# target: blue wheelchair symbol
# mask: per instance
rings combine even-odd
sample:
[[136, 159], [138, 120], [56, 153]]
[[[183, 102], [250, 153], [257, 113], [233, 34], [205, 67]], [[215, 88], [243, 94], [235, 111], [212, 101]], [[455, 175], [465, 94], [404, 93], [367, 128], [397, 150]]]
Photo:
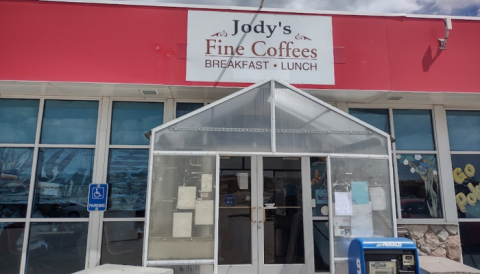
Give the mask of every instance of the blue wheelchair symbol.
[[104, 188], [102, 188], [94, 187], [93, 190], [92, 195], [92, 199], [103, 199], [104, 197]]

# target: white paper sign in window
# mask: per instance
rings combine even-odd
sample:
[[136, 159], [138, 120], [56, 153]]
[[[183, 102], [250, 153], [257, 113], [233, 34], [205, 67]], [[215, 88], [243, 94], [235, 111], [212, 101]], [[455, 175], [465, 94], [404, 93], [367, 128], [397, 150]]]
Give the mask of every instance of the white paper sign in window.
[[212, 200], [199, 200], [201, 201], [196, 201], [195, 208], [195, 225], [213, 225], [214, 223], [214, 201]]
[[179, 213], [181, 212], [176, 212], [175, 214], [174, 212], [173, 225], [173, 237], [191, 237], [192, 235], [192, 214], [191, 212]]
[[354, 204], [353, 207], [353, 214], [351, 220], [351, 235], [354, 237], [373, 237], [373, 224], [371, 204]]
[[335, 215], [340, 216], [351, 216], [352, 214], [352, 197], [351, 192], [335, 192]]
[[212, 174], [202, 174], [201, 177], [201, 192], [212, 192]]
[[248, 189], [249, 188], [248, 183], [248, 173], [237, 173], [237, 180], [239, 188], [239, 189], [244, 190]]
[[196, 187], [191, 187], [181, 186], [179, 187], [178, 188], [178, 197], [177, 208], [180, 209], [195, 209], [196, 189]]

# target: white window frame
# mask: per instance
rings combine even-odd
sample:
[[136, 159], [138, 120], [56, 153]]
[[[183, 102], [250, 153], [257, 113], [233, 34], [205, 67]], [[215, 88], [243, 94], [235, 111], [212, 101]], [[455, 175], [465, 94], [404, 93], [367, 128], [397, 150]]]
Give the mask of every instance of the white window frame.
[[[450, 149], [449, 142], [448, 143], [448, 148], [450, 164], [450, 170], [451, 182], [454, 182], [452, 173], [454, 168], [451, 162], [451, 159], [452, 155], [478, 155], [480, 158], [480, 150], [476, 151], [454, 151]], [[480, 107], [476, 108], [472, 107], [467, 107], [469, 108], [445, 108], [445, 118], [446, 116], [446, 112], [451, 110], [454, 111], [475, 111], [480, 113]], [[480, 222], [480, 218], [458, 218], [459, 223]], [[445, 126], [447, 130], [447, 136], [448, 134], [448, 125], [445, 119]], [[451, 196], [455, 197], [455, 192], [453, 192]], [[457, 207], [456, 202], [455, 204], [455, 210]]]
[[[104, 109], [102, 116], [102, 127], [99, 134], [102, 136], [101, 145], [102, 152], [100, 166], [97, 176], [101, 182], [107, 182], [109, 158], [111, 149], [143, 149], [148, 151], [150, 149], [150, 145], [110, 145], [112, 120], [113, 118], [113, 108], [114, 102], [133, 102], [156, 103], [163, 103], [163, 119], [162, 124], [166, 122], [168, 115], [172, 113], [167, 108], [167, 98], [148, 98], [144, 99], [140, 98], [103, 98]], [[90, 248], [89, 259], [86, 264], [86, 268], [93, 267], [100, 265], [102, 252], [103, 224], [105, 222], [143, 222], [145, 225], [145, 217], [108, 218], [104, 216], [104, 212], [93, 212], [89, 216], [95, 215], [94, 218], [92, 228], [89, 232], [91, 246]]]
[[174, 99], [174, 104], [173, 115], [174, 119], [178, 118], [176, 114], [177, 108], [178, 103], [203, 103], [204, 106], [214, 101], [210, 100], [206, 100], [200, 99], [196, 100], [192, 99], [193, 100], [183, 99], [176, 99], [175, 101]]
[[[430, 151], [410, 150], [397, 150], [395, 141], [392, 145], [392, 159], [394, 167], [395, 196], [396, 202], [397, 224], [457, 224], [456, 209], [454, 217], [451, 209], [452, 201], [455, 205], [454, 195], [450, 195], [453, 188], [448, 187], [448, 182], [452, 182], [448, 178], [449, 172], [444, 171], [451, 169], [451, 161], [444, 158], [445, 150], [450, 148], [445, 146], [445, 137], [448, 145], [448, 136], [442, 134], [446, 127], [446, 122], [445, 117], [442, 117], [441, 112], [445, 113], [442, 106], [427, 104], [410, 105], [396, 104], [370, 104], [346, 103], [346, 109], [343, 102], [337, 102], [337, 106], [340, 106], [345, 111], [356, 108], [367, 109], [387, 109], [389, 114], [389, 119], [390, 133], [395, 139], [395, 130], [393, 120], [393, 110], [429, 110], [431, 113], [433, 137], [434, 137], [435, 150]], [[437, 169], [439, 176], [440, 193], [442, 208], [442, 218], [402, 218], [400, 194], [398, 175], [398, 162], [396, 158], [396, 154], [424, 154], [435, 155], [437, 162]]]
[[[92, 178], [95, 178], [99, 154], [99, 150], [97, 148], [99, 144], [99, 133], [101, 119], [102, 105], [102, 99], [99, 97], [73, 97], [51, 96], [47, 97], [31, 96], [2, 96], [2, 99], [33, 99], [39, 101], [39, 105], [35, 137], [35, 142], [32, 144], [10, 144], [4, 143], [0, 144], [1, 147], [22, 148], [33, 148], [33, 155], [27, 209], [25, 218], [0, 218], [0, 222], [16, 222], [25, 224], [21, 258], [20, 263], [20, 273], [25, 273], [27, 260], [28, 246], [31, 223], [47, 223], [51, 222], [60, 223], [76, 222], [89, 224], [89, 230], [91, 225], [90, 220], [92, 216], [88, 218], [32, 218], [32, 211], [36, 182], [39, 148], [85, 148], [94, 149], [94, 160]], [[78, 144], [42, 144], [40, 141], [45, 105], [45, 100], [81, 101], [98, 101], [98, 106], [96, 139], [95, 144], [90, 145]], [[89, 246], [89, 241], [87, 238], [86, 249], [87, 251], [85, 260], [87, 261]]]

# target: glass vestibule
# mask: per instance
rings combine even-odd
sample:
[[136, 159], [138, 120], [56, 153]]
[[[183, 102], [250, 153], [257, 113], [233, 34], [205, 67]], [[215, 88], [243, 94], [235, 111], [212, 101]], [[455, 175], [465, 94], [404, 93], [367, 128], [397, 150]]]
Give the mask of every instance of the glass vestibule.
[[[286, 265], [301, 265], [291, 273], [314, 273], [314, 253], [322, 253], [323, 269], [328, 256], [330, 272], [343, 273], [345, 250], [353, 236], [393, 236], [395, 229], [392, 207], [392, 178], [390, 152], [390, 136], [283, 82], [270, 80], [259, 83], [152, 130], [146, 232], [144, 251], [144, 266], [172, 266], [180, 273], [208, 273], [220, 271], [223, 265], [229, 265], [231, 274], [245, 266], [251, 266], [251, 273], [281, 273]], [[321, 232], [317, 237], [328, 233], [331, 256], [314, 247], [314, 228]], [[311, 168], [312, 161], [309, 156], [316, 157], [322, 156], [324, 164], [332, 167], [316, 171]], [[237, 167], [232, 163], [231, 169], [221, 164], [229, 154], [242, 159], [242, 165]], [[242, 227], [240, 234], [245, 240], [238, 240], [238, 233], [224, 228], [233, 226]], [[289, 162], [278, 170], [275, 166], [275, 161]], [[322, 187], [313, 186], [315, 180], [324, 180]], [[323, 196], [317, 205], [316, 194]], [[328, 230], [323, 228], [328, 222]], [[224, 242], [229, 238], [230, 244]]]

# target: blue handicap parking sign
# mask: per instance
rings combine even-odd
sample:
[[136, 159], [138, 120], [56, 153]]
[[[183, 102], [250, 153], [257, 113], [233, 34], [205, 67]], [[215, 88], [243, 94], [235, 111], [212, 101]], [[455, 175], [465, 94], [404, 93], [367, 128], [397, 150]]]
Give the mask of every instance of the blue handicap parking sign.
[[88, 203], [87, 208], [88, 211], [105, 211], [107, 207], [107, 206], [108, 184], [90, 184], [89, 187]]

